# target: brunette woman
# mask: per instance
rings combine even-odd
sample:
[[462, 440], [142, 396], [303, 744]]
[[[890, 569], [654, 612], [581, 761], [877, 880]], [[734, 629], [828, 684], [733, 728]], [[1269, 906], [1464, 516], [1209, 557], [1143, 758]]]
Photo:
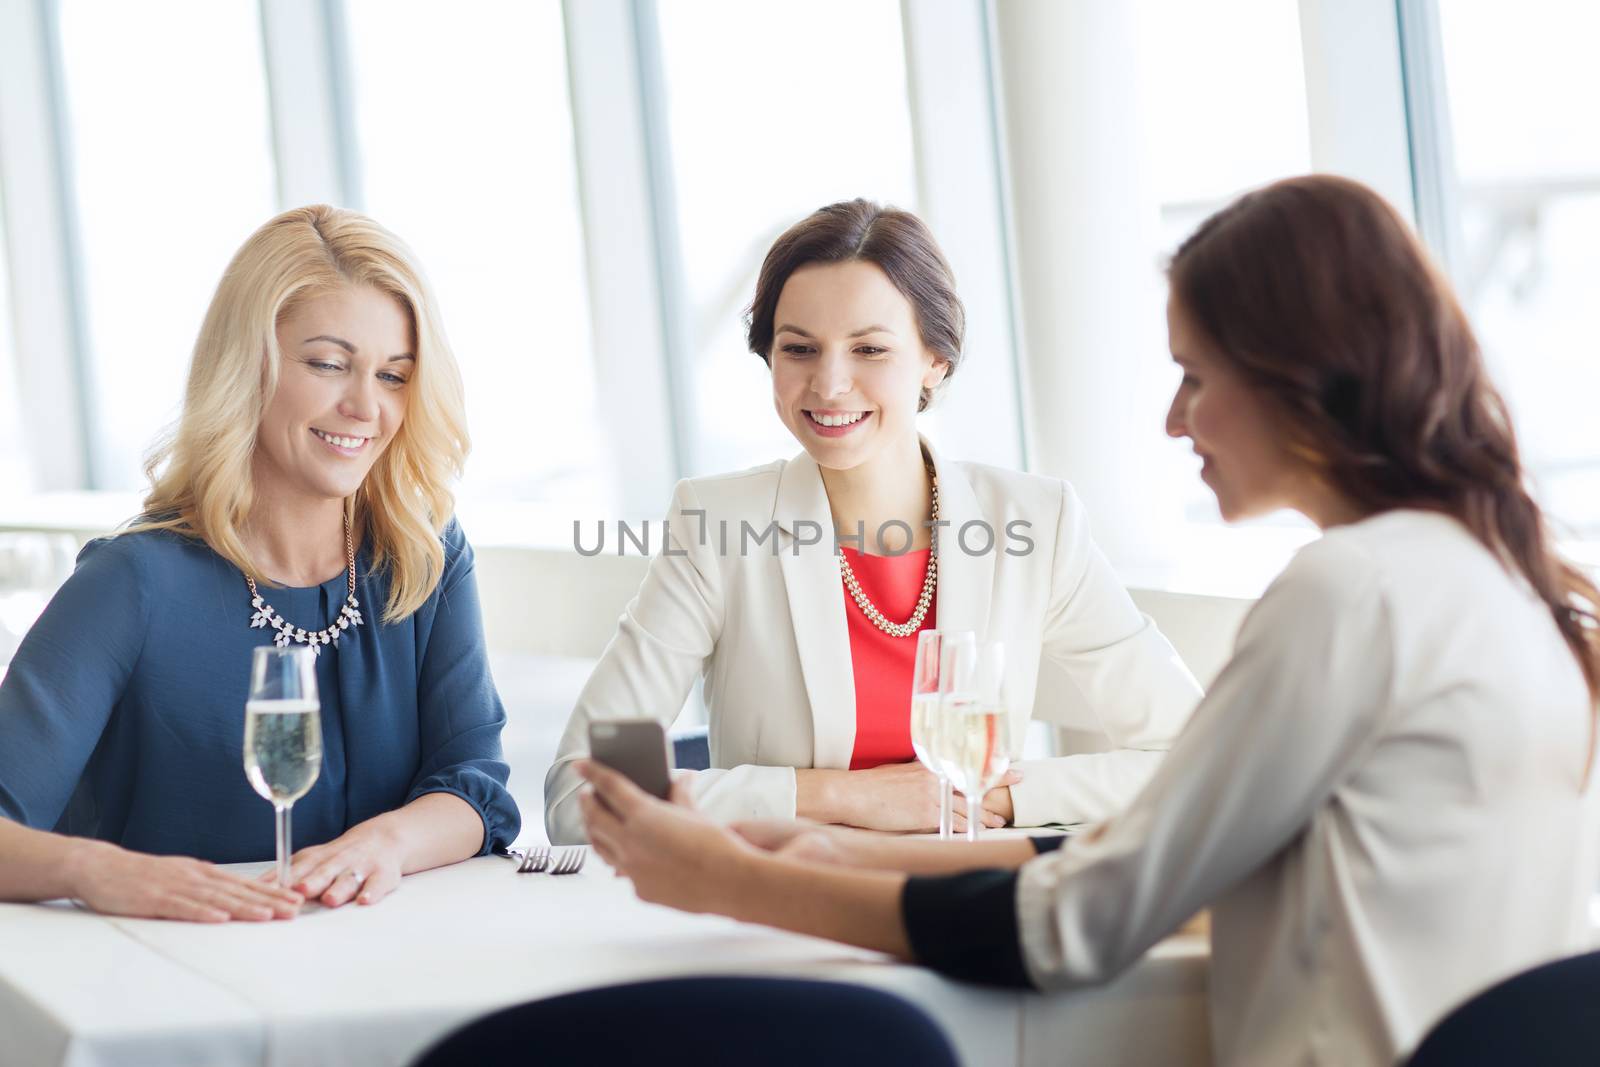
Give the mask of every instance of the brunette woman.
[[1198, 685], [1150, 620], [1139, 612], [1091, 539], [1086, 511], [1064, 481], [948, 458], [918, 432], [917, 419], [962, 363], [964, 316], [949, 268], [926, 226], [914, 215], [859, 200], [824, 207], [783, 234], [765, 257], [748, 317], [748, 347], [770, 367], [774, 407], [803, 450], [791, 460], [679, 483], [669, 514], [670, 543], [656, 558], [579, 700], [546, 783], [546, 826], [554, 842], [583, 840], [574, 762], [586, 753], [589, 723], [611, 717], [652, 716], [670, 724], [699, 676], [710, 714], [711, 769], [695, 774], [691, 787], [703, 810], [719, 819], [796, 816], [887, 831], [934, 828], [940, 809], [935, 777], [915, 761], [909, 732], [913, 658], [923, 629], [966, 630], [1007, 645], [1005, 688], [1015, 738], [1032, 715], [1059, 716], [1066, 710], [1034, 699], [1041, 659], [1059, 663], [1084, 698], [1112, 750], [1029, 762], [982, 799], [988, 825], [1096, 822], [1121, 807], [1146, 780], [1199, 697]]
[[1526, 490], [1512, 426], [1455, 296], [1396, 212], [1361, 184], [1321, 175], [1281, 182], [1245, 196], [1204, 223], [1170, 263], [1169, 338], [1183, 377], [1166, 420], [1168, 434], [1188, 439], [1204, 460], [1203, 477], [1230, 521], [1289, 506], [1323, 528], [1268, 589], [1241, 628], [1233, 657], [1144, 791], [1098, 832], [1034, 859], [1048, 845], [1013, 839], [967, 846], [766, 824], [727, 831], [682, 806], [656, 802], [598, 764], [583, 767], [596, 792], [582, 801], [594, 845], [647, 899], [854, 942], [976, 980], [1052, 988], [1107, 982], [1200, 908], [1212, 909], [1211, 1016], [1218, 1063], [1394, 1064], [1453, 1003], [1511, 973], [1587, 945], [1600, 822], [1592, 770], [1600, 660], [1594, 583], [1556, 555], [1546, 521]]

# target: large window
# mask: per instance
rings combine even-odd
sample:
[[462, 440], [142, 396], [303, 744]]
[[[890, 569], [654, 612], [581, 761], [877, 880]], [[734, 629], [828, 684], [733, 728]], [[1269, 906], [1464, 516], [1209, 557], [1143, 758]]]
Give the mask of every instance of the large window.
[[752, 295], [757, 271], [768, 246], [788, 226], [826, 203], [862, 196], [916, 211], [916, 176], [898, 0], [814, 0], [801, 4], [752, 3], [747, 0], [660, 0], [658, 12], [679, 239], [692, 365], [690, 374], [691, 474], [736, 469], [799, 451], [773, 410], [769, 373], [744, 346], [741, 314]]
[[131, 489], [142, 487], [141, 458], [157, 435], [177, 415], [189, 356], [215, 285], [234, 250], [275, 210], [274, 177], [257, 7], [251, 0], [171, 0], [153, 5], [99, 0], [60, 0], [60, 40], [82, 257], [82, 304], [89, 342], [89, 436], [96, 488]]
[[561, 7], [557, 0], [499, 0], [456, 9], [413, 0], [348, 0], [346, 5], [364, 208], [414, 247], [438, 290], [448, 333], [464, 374], [474, 448], [463, 489], [464, 500], [559, 501], [565, 509], [608, 509], [614, 497], [612, 447], [598, 429]]
[[1312, 169], [1298, 5], [1280, 0], [1210, 0], [1203, 4], [1174, 0], [1141, 0], [1141, 64], [1153, 190], [1162, 208], [1164, 244], [1175, 246], [1204, 217], [1250, 187]]
[[22, 424], [9, 301], [11, 290], [7, 259], [4, 225], [4, 211], [0, 209], [0, 499], [32, 491], [33, 483], [28, 462], [28, 445]]
[[[478, 539], [569, 545], [573, 516], [655, 514], [674, 477], [747, 467], [798, 450], [772, 408], [769, 371], [744, 348], [742, 318], [762, 255], [783, 229], [823, 204], [859, 195], [920, 212], [951, 255], [968, 310], [972, 364], [921, 423], [952, 454], [1062, 474], [1092, 488], [1104, 548], [1139, 562], [1200, 559], [1207, 575], [1245, 570], [1230, 545], [1270, 570], [1304, 529], [1282, 514], [1226, 534], [1186, 447], [1159, 439], [1159, 412], [1173, 381], [1160, 336], [1161, 262], [1204, 217], [1246, 189], [1291, 174], [1330, 169], [1371, 183], [1419, 224], [1447, 262], [1516, 416], [1530, 470], [1553, 513], [1587, 538], [1600, 540], [1600, 437], [1591, 428], [1600, 375], [1584, 299], [1600, 287], [1600, 139], [1588, 135], [1600, 88], [1588, 47], [1600, 37], [1600, 8], [1556, 0], [1530, 0], [1513, 11], [1490, 0], [1139, 0], [1091, 5], [875, 0], [490, 0], [454, 7], [423, 0], [32, 0], [0, 5], [0, 174], [10, 186], [9, 287], [0, 283], [0, 507], [38, 488], [139, 489], [145, 451], [177, 414], [187, 361], [208, 300], [230, 254], [285, 198], [350, 203], [412, 244], [434, 283], [465, 380], [473, 448], [459, 498]], [[59, 419], [62, 449], [38, 442], [32, 412]], [[95, 495], [108, 523], [124, 517], [128, 496]]]
[[1593, 311], [1600, 288], [1600, 140], [1592, 130], [1600, 105], [1600, 71], [1592, 57], [1600, 32], [1600, 6], [1553, 0], [1529, 0], [1512, 8], [1479, 0], [1452, 0], [1439, 6], [1449, 114], [1452, 120], [1458, 232], [1453, 273], [1483, 343], [1491, 371], [1511, 405], [1526, 460], [1544, 500], [1558, 519], [1591, 539], [1600, 535], [1600, 433], [1596, 429], [1596, 398], [1600, 396], [1600, 350]]
[[[1297, 4], [1277, 0], [1212, 0], [1203, 4], [1174, 0], [1142, 0], [1140, 66], [1152, 193], [1160, 207], [1159, 241], [1152, 262], [1159, 263], [1206, 217], [1252, 186], [1312, 170], [1305, 75]], [[1186, 473], [1174, 482], [1184, 497], [1184, 513], [1190, 521], [1221, 522], [1215, 499], [1199, 479], [1199, 461], [1183, 443], [1171, 447]]]

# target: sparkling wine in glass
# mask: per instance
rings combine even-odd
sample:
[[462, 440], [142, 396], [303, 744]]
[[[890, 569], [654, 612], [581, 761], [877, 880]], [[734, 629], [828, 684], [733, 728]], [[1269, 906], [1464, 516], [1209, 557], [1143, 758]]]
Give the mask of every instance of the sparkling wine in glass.
[[981, 824], [984, 796], [1002, 780], [1012, 760], [1009, 716], [1003, 692], [1004, 650], [1001, 642], [984, 643], [964, 642], [948, 649], [942, 670], [948, 681], [941, 704], [938, 757], [953, 785], [967, 797], [967, 840], [977, 840]]
[[278, 886], [289, 887], [291, 846], [290, 814], [293, 803], [309, 791], [319, 775], [322, 753], [319, 703], [313, 650], [308, 646], [277, 647], [272, 645], [254, 648], [244, 736], [243, 757], [246, 776], [257, 793], [274, 804], [276, 816], [276, 869]]
[[952, 644], [975, 639], [971, 633], [930, 629], [919, 632], [914, 664], [911, 703], [911, 739], [914, 752], [920, 762], [937, 777], [940, 795], [939, 836], [946, 840], [952, 837], [953, 807], [952, 787], [947, 773], [937, 754], [942, 699], [941, 668], [945, 648]]

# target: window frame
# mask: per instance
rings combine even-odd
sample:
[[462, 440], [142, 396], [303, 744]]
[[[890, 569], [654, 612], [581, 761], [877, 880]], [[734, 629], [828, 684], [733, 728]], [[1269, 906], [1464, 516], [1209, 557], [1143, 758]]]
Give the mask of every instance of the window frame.
[[[656, 515], [677, 478], [694, 469], [692, 361], [662, 88], [656, 0], [562, 0], [596, 383], [607, 435], [631, 443], [617, 481], [627, 517]], [[1059, 449], [1040, 437], [1055, 404], [1035, 386], [1060, 378], [1044, 361], [1084, 360], [1083, 354], [1027, 350], [1041, 308], [1024, 303], [1018, 215], [1031, 201], [1024, 147], [1040, 130], [1005, 98], [1026, 85], [1005, 64], [998, 23], [1045, 17], [995, 0], [900, 1], [920, 205], [956, 269], [969, 313], [968, 349], [986, 362], [985, 373], [962, 378], [940, 404], [941, 443], [952, 454], [1039, 471], [1063, 470]], [[20, 407], [28, 435], [55, 442], [27, 454], [34, 482], [42, 492], [98, 488], [80, 235], [71, 197], [73, 165], [63, 106], [56, 0], [0, 4], [0, 179], [9, 262], [30, 268], [10, 271], [16, 352], [65, 352], [66, 360], [17, 360]], [[1298, 0], [1314, 167], [1367, 181], [1396, 205], [1449, 270], [1456, 266], [1455, 183], [1436, 0]], [[359, 162], [353, 128], [343, 0], [273, 0], [259, 3], [279, 206], [329, 201], [359, 208]], [[1115, 560], [1125, 549], [1112, 536], [1105, 546]], [[1192, 561], [1177, 559], [1174, 569], [1197, 573]], [[1284, 559], [1300, 538], [1284, 536]]]
[[[28, 438], [52, 441], [52, 448], [28, 450], [31, 479], [41, 492], [98, 488], [92, 383], [88, 370], [88, 342], [81, 244], [72, 191], [72, 161], [68, 142], [55, 0], [0, 4], [0, 182], [4, 188], [5, 231], [12, 295], [12, 326], [21, 414]], [[21, 358], [25, 352], [60, 352], [67, 357], [59, 360]]]

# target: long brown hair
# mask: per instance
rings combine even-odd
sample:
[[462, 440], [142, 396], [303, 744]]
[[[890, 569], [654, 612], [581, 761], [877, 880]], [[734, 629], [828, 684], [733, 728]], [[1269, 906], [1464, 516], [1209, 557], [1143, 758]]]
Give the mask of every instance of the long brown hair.
[[1350, 500], [1373, 512], [1402, 507], [1431, 509], [1453, 516], [1542, 598], [1582, 668], [1592, 701], [1600, 701], [1600, 593], [1585, 574], [1557, 554], [1546, 520], [1527, 490], [1511, 419], [1504, 401], [1488, 379], [1477, 340], [1446, 279], [1399, 215], [1376, 193], [1355, 181], [1322, 175], [1287, 179], [1247, 194], [1206, 220], [1177, 250], [1168, 269], [1174, 297], [1236, 371], [1286, 417], [1298, 453], [1310, 459], [1319, 477]]
[[[965, 322], [963, 306], [957, 294], [953, 273], [926, 224], [912, 213], [860, 199], [826, 205], [790, 227], [777, 240], [764, 258], [752, 303], [745, 313], [747, 347], [770, 365], [776, 309], [784, 285], [795, 271], [810, 264], [866, 261], [877, 265], [912, 305], [923, 344], [947, 364], [942, 384], [954, 374], [961, 360]], [[925, 410], [932, 398], [932, 390], [923, 388], [918, 410]]]

